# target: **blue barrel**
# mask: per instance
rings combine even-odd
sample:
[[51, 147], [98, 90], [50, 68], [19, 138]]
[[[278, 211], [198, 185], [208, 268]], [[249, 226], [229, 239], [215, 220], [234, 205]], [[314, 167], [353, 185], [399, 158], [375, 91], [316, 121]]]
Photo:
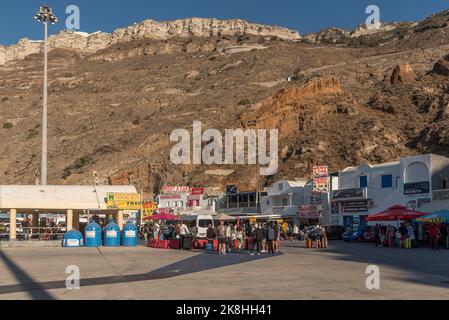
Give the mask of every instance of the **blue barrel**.
[[77, 230], [72, 230], [67, 232], [66, 233], [64, 236], [63, 243], [63, 247], [81, 247], [84, 245], [82, 233]]
[[102, 243], [102, 230], [100, 226], [95, 222], [93, 222], [86, 226], [85, 231], [85, 246], [88, 247], [101, 247]]
[[133, 247], [137, 246], [138, 242], [138, 230], [137, 226], [133, 223], [129, 221], [124, 227], [122, 234], [122, 242], [123, 246], [132, 247]]
[[115, 247], [120, 246], [121, 238], [121, 233], [120, 229], [117, 224], [113, 223], [110, 223], [105, 227], [104, 232], [104, 238], [103, 236], [104, 242], [104, 246], [109, 247]]

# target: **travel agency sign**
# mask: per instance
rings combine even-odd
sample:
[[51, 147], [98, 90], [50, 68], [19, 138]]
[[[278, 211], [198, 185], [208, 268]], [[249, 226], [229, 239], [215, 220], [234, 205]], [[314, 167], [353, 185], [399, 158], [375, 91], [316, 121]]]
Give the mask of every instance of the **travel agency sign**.
[[329, 192], [329, 178], [328, 167], [326, 166], [314, 166], [313, 169], [313, 191], [316, 192]]
[[141, 195], [137, 193], [107, 193], [107, 208], [117, 210], [141, 210]]

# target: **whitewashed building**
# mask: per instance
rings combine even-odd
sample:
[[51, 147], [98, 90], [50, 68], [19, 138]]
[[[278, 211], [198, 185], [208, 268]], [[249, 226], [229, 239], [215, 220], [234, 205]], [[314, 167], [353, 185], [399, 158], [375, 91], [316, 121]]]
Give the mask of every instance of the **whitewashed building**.
[[332, 194], [332, 217], [333, 223], [338, 223], [345, 226], [357, 226], [363, 217], [383, 211], [394, 205], [402, 205], [409, 208], [418, 209], [432, 202], [433, 194], [439, 190], [449, 189], [449, 158], [430, 154], [401, 158], [399, 161], [374, 165], [366, 164], [348, 168], [338, 173], [338, 181], [334, 181], [337, 185]]
[[[331, 224], [329, 202], [329, 193], [323, 193], [317, 194], [313, 193], [313, 184], [311, 181], [303, 180], [290, 181], [286, 180], [281, 180], [274, 183], [268, 190], [268, 194], [261, 199], [261, 210], [263, 215], [280, 215], [285, 218], [292, 221], [296, 224], [305, 224], [310, 225], [320, 223], [327, 225]], [[312, 206], [316, 207], [316, 212], [311, 212], [300, 215], [300, 206]]]

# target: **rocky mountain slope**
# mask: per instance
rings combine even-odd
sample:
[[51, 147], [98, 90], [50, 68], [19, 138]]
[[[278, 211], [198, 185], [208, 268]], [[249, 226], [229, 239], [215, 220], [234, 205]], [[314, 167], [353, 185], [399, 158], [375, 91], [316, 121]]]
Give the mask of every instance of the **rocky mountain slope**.
[[[94, 171], [102, 183], [132, 183], [150, 193], [157, 192], [161, 183], [186, 184], [222, 189], [227, 184], [238, 184], [242, 190], [254, 188], [258, 180], [256, 166], [176, 166], [170, 163], [170, 133], [177, 128], [192, 129], [193, 121], [202, 121], [204, 129], [263, 128], [280, 128], [280, 170], [274, 177], [260, 177], [260, 184], [265, 185], [276, 179], [308, 177], [313, 164], [328, 164], [333, 171], [364, 162], [375, 163], [394, 160], [402, 156], [431, 152], [448, 156], [449, 118], [449, 12], [443, 12], [418, 23], [395, 24], [396, 28], [386, 28], [376, 33], [351, 36], [351, 32], [335, 31], [340, 37], [338, 41], [301, 38], [297, 32], [275, 27], [260, 27], [238, 20], [231, 23], [216, 20], [194, 19], [168, 23], [145, 22], [108, 34], [97, 33], [89, 36], [67, 32], [53, 37], [50, 54], [49, 121], [50, 183], [92, 183]], [[30, 43], [37, 51], [25, 54], [19, 49], [0, 66], [0, 176], [0, 183], [34, 183], [40, 160], [40, 133], [42, 82], [42, 57], [38, 43]]]

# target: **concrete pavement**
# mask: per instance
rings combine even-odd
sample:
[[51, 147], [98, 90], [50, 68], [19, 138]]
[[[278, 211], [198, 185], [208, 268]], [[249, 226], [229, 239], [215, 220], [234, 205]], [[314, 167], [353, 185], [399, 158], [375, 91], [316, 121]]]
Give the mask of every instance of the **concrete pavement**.
[[[55, 248], [28, 248], [0, 249], [0, 299], [85, 299], [94, 300], [117, 299], [449, 299], [449, 249], [434, 253], [427, 249], [406, 250], [402, 249], [376, 248], [370, 244], [336, 242], [332, 242], [329, 249], [305, 249], [303, 242], [283, 242], [282, 254], [271, 256], [249, 256], [245, 254], [230, 254], [226, 256], [196, 252], [151, 249], [142, 246], [134, 248], [81, 248], [77, 249]], [[69, 290], [65, 288], [66, 267], [73, 264], [80, 269], [81, 290]], [[381, 290], [367, 290], [365, 283], [368, 276], [365, 272], [367, 266], [375, 264], [380, 268]]]

